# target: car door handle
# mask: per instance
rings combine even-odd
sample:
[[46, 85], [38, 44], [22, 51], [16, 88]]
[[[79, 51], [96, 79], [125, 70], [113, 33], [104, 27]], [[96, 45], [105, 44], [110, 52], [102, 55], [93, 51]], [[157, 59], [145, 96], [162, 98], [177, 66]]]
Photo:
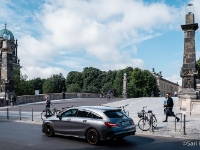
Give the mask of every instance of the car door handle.
[[87, 122], [87, 120], [83, 120], [83, 122]]
[[68, 119], [65, 121], [70, 121], [72, 119]]

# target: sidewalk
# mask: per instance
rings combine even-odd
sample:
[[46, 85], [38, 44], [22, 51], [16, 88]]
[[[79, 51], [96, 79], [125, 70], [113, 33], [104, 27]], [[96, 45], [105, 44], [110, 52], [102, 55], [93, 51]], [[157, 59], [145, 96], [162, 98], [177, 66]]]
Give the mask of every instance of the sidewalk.
[[[124, 110], [129, 111], [129, 115], [134, 121], [136, 125], [138, 124], [139, 118], [137, 114], [137, 112], [141, 111], [143, 107], [148, 106], [144, 109], [147, 110], [145, 111], [152, 110], [155, 115], [157, 119], [157, 126], [154, 130], [154, 132], [150, 131], [144, 131], [140, 130], [137, 126], [136, 134], [141, 134], [157, 136], [161, 136], [178, 138], [195, 139], [200, 139], [200, 116], [188, 115], [186, 115], [186, 135], [183, 135], [183, 127], [181, 130], [181, 119], [180, 121], [176, 123], [176, 133], [175, 130], [175, 118], [173, 117], [168, 117], [168, 122], [161, 122], [166, 119], [163, 110], [163, 102], [164, 98], [156, 98], [150, 97], [152, 98], [141, 98], [129, 99], [118, 102], [105, 104], [104, 106], [108, 106], [117, 107], [129, 104]], [[173, 96], [174, 104], [175, 105], [173, 110], [175, 114], [179, 113], [178, 104], [178, 98]], [[179, 119], [182, 115], [178, 115]], [[183, 120], [182, 122], [182, 128], [183, 126]], [[182, 117], [183, 119], [183, 114]]]
[[[142, 131], [137, 127], [136, 135], [137, 134], [142, 134], [156, 136], [161, 136], [179, 138], [193, 139], [197, 139], [200, 140], [200, 116], [196, 116], [186, 115], [186, 135], [183, 135], [183, 131], [181, 128], [181, 121], [177, 122], [176, 129], [177, 129], [175, 133], [175, 119], [174, 117], [170, 117], [168, 118], [168, 122], [162, 122], [165, 118], [165, 116], [163, 110], [163, 102], [164, 98], [155, 98], [152, 97], [148, 98], [138, 98], [128, 99], [116, 102], [112, 102], [112, 99], [107, 101], [110, 103], [104, 104], [104, 106], [107, 106], [116, 107], [123, 106], [129, 104], [124, 110], [129, 111], [129, 115], [134, 121], [137, 126], [139, 119], [137, 115], [137, 112], [141, 111], [143, 106], [147, 106], [146, 111], [151, 110], [152, 110], [155, 115], [157, 119], [157, 126], [154, 130], [154, 132], [150, 131]], [[42, 122], [40, 114], [42, 112], [34, 112], [33, 117], [33, 122], [32, 119], [32, 112], [22, 112], [21, 116], [22, 120], [20, 120], [19, 113], [18, 111], [9, 111], [9, 120], [20, 122], [31, 123], [42, 124]], [[175, 114], [179, 113], [179, 110], [177, 105], [178, 101], [178, 97], [173, 97], [174, 103], [175, 106], [173, 110]], [[7, 120], [7, 112], [5, 111], [0, 111], [0, 120]], [[182, 122], [182, 128], [183, 126], [183, 120]], [[180, 115], [177, 116], [180, 118]]]

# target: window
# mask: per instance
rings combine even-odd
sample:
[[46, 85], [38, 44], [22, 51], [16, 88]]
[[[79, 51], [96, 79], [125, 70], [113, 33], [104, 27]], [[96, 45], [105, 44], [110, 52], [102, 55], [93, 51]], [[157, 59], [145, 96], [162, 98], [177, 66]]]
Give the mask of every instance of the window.
[[89, 112], [85, 110], [79, 110], [77, 114], [77, 117], [87, 117]]
[[93, 118], [98, 119], [102, 119], [102, 117], [97, 114], [93, 113], [91, 114], [93, 114]]
[[112, 110], [104, 112], [105, 115], [110, 118], [119, 118], [126, 117], [126, 116], [123, 111], [119, 110]]
[[87, 117], [90, 118], [98, 119], [102, 119], [103, 118], [99, 115], [95, 113], [91, 112], [90, 112]]
[[65, 111], [63, 114], [62, 112], [62, 117], [68, 117], [75, 116], [75, 115], [77, 111], [77, 109], [72, 109]]

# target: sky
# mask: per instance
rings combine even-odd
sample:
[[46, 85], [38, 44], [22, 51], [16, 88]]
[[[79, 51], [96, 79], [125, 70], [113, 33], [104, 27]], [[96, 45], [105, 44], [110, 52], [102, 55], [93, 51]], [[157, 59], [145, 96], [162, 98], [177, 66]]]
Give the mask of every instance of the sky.
[[[200, 0], [55, 0], [1, 0], [0, 7], [0, 30], [5, 28], [3, 24], [7, 23], [7, 29], [10, 30], [18, 41], [18, 56], [20, 60], [22, 74], [26, 74], [29, 79], [38, 78], [47, 78], [54, 74], [62, 73], [65, 78], [70, 71], [82, 71], [86, 67], [94, 67], [103, 71], [123, 69], [129, 66], [135, 68], [146, 69], [152, 71], [153, 67], [157, 73], [161, 71], [164, 78], [181, 85], [180, 70], [183, 64], [184, 36], [181, 25], [185, 24], [185, 8], [187, 4], [192, 3], [195, 8], [194, 12], [196, 24], [200, 22]], [[200, 29], [196, 31], [196, 59], [200, 58]]]

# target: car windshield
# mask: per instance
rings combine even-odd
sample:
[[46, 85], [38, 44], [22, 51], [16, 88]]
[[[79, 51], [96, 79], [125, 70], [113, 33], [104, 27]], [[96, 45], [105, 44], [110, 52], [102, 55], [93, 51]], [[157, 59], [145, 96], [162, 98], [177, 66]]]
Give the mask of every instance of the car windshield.
[[112, 118], [120, 118], [126, 116], [122, 110], [118, 109], [117, 110], [113, 110], [105, 111], [104, 113], [107, 117]]

